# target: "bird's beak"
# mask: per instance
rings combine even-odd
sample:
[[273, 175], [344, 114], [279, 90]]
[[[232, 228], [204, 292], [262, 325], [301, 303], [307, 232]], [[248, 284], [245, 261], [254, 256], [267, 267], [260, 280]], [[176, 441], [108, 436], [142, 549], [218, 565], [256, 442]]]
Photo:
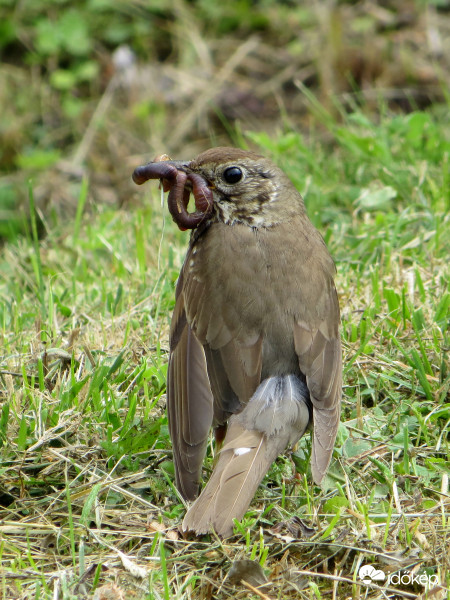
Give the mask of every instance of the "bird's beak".
[[179, 170], [186, 172], [189, 168], [192, 161], [184, 160], [168, 160], [163, 162], [174, 166]]

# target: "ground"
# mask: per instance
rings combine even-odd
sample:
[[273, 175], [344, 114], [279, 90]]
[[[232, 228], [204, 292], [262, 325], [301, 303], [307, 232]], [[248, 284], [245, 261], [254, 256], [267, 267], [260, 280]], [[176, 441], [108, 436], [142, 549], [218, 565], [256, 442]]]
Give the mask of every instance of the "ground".
[[[450, 213], [448, 75], [449, 17], [443, 3], [320, 3], [313, 9], [293, 3], [231, 3], [226, 16], [217, 8], [179, 1], [150, 10], [136, 1], [118, 10], [87, 2], [73, 10], [64, 3], [43, 12], [43, 3], [2, 8], [0, 92], [5, 108], [2, 115], [1, 201], [0, 312], [2, 347], [0, 355], [0, 570], [3, 599], [105, 598], [448, 598], [450, 517], [449, 474], [450, 382], [448, 364]], [[303, 195], [310, 216], [323, 235], [336, 262], [344, 352], [344, 396], [342, 422], [330, 471], [321, 489], [313, 484], [308, 469], [309, 439], [276, 461], [232, 539], [183, 539], [177, 528], [186, 509], [173, 484], [173, 466], [164, 408], [169, 325], [176, 281], [188, 239], [170, 220], [155, 183], [137, 189], [130, 180], [133, 168], [163, 151], [181, 159], [221, 143], [251, 147], [271, 157], [287, 172]], [[366, 565], [385, 575], [366, 584], [358, 572]], [[208, 478], [215, 452], [212, 443], [204, 471]]]

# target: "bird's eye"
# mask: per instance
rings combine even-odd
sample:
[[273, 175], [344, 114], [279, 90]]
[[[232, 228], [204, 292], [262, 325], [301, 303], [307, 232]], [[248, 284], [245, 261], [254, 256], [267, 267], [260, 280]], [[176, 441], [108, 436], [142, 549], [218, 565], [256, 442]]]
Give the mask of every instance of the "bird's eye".
[[237, 183], [242, 179], [243, 175], [242, 171], [239, 167], [233, 166], [232, 167], [228, 167], [223, 173], [223, 180], [228, 184], [233, 184]]

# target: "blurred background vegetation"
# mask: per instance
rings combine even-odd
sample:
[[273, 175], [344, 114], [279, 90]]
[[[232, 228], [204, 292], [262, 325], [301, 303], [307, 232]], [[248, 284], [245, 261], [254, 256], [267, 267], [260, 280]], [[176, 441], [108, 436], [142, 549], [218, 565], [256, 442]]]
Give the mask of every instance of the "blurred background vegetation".
[[322, 1], [230, 0], [226, 2], [175, 0], [125, 1], [85, 0], [75, 3], [65, 0], [0, 0], [0, 237], [12, 238], [24, 228], [23, 216], [27, 213], [27, 180], [32, 178], [37, 208], [43, 218], [74, 215], [83, 176], [90, 179], [88, 204], [124, 206], [138, 194], [129, 181], [134, 166], [163, 152], [186, 159], [214, 144], [252, 144], [241, 132], [266, 132], [269, 137], [295, 129], [306, 135], [313, 129], [325, 145], [333, 143], [322, 119], [317, 119], [307, 92], [311, 90], [321, 107], [338, 120], [341, 113], [357, 109], [375, 115], [382, 108], [396, 113], [422, 109], [447, 112], [450, 52], [450, 3], [444, 0]]
[[[221, 598], [236, 598], [236, 590], [222, 579], [233, 557], [249, 556], [274, 573], [270, 598], [385, 598], [392, 593], [354, 586], [358, 566], [385, 554], [379, 568], [408, 568], [419, 563], [449, 586], [449, 446], [450, 409], [448, 257], [450, 253], [450, 2], [446, 0], [284, 0], [115, 0], [0, 0], [0, 522], [0, 596], [10, 599], [100, 598], [97, 587], [112, 581], [134, 586], [137, 598], [211, 598], [220, 585]], [[343, 415], [332, 468], [321, 491], [292, 469], [307, 473], [308, 440], [304, 439], [295, 453], [276, 462], [239, 530], [239, 543], [200, 542], [194, 549], [175, 532], [184, 509], [171, 483], [173, 468], [164, 403], [169, 323], [175, 285], [187, 241], [160, 205], [156, 183], [139, 189], [130, 182], [134, 168], [162, 153], [185, 159], [219, 143], [255, 148], [274, 159], [291, 177], [337, 263], [345, 366]], [[316, 526], [316, 536], [292, 545], [266, 532], [295, 515]], [[145, 570], [142, 582], [123, 561], [126, 552]], [[297, 571], [304, 566], [328, 577], [306, 581]], [[424, 597], [423, 590], [410, 587], [408, 597]], [[329, 573], [353, 577], [336, 582]]]

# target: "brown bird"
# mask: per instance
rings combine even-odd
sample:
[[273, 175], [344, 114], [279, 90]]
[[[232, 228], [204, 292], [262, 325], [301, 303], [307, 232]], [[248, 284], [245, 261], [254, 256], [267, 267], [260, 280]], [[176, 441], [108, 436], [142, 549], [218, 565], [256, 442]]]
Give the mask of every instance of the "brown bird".
[[199, 534], [214, 530], [223, 537], [233, 534], [233, 518], [242, 519], [262, 479], [277, 456], [300, 439], [310, 425], [313, 429], [311, 468], [314, 481], [320, 483], [330, 463], [340, 417], [341, 379], [342, 371], [338, 299], [333, 279], [335, 267], [321, 236], [307, 217], [302, 197], [287, 176], [269, 160], [255, 153], [234, 148], [220, 147], [208, 150], [189, 163], [174, 162], [182, 171], [201, 177], [212, 191], [213, 210], [192, 232], [186, 257], [177, 286], [175, 307], [171, 327], [167, 390], [169, 428], [173, 446], [176, 484], [184, 498], [194, 500], [199, 493], [202, 466], [211, 427], [216, 428], [216, 438], [223, 441], [211, 478], [184, 518], [182, 528]]

